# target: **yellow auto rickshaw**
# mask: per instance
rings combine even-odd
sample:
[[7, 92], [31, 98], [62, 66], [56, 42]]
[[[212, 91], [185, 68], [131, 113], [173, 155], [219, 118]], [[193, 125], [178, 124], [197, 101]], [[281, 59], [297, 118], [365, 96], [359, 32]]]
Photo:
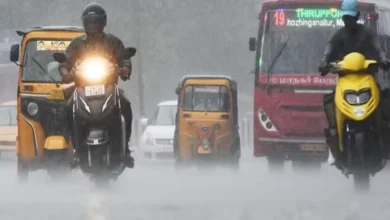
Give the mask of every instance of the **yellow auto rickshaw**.
[[[18, 175], [18, 179], [22, 181], [27, 179], [29, 171], [40, 169], [46, 169], [51, 176], [63, 175], [63, 171], [70, 170], [70, 165], [73, 155], [73, 148], [71, 144], [69, 132], [67, 128], [66, 107], [66, 101], [61, 83], [62, 79], [58, 70], [58, 63], [54, 59], [53, 54], [66, 49], [72, 39], [83, 34], [84, 32], [83, 28], [66, 26], [49, 26], [47, 27], [36, 27], [25, 32], [21, 31], [16, 31], [18, 35], [22, 37], [21, 45], [15, 44], [11, 46], [10, 55], [10, 60], [19, 66], [17, 96], [17, 123], [18, 127], [17, 146], [16, 152], [18, 159], [17, 169]], [[20, 57], [20, 64], [17, 63]]]
[[189, 165], [196, 165], [207, 169], [211, 164], [228, 165], [234, 169], [238, 168], [241, 154], [240, 139], [238, 129], [237, 88], [237, 83], [231, 78], [227, 76], [217, 76], [187, 75], [182, 78], [176, 90], [178, 97], [178, 107], [176, 117], [176, 124], [174, 136], [174, 145], [175, 165], [177, 168]]

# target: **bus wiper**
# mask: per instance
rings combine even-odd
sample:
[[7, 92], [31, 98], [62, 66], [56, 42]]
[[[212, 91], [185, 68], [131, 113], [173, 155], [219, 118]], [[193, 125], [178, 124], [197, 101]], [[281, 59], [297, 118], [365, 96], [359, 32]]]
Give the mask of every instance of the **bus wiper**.
[[277, 54], [272, 61], [271, 65], [270, 66], [267, 71], [267, 87], [269, 84], [269, 78], [272, 73], [272, 71], [276, 63], [276, 62], [279, 58], [286, 47], [289, 40], [290, 40], [290, 36], [288, 36], [288, 37], [283, 44], [281, 48]]
[[33, 62], [37, 64], [39, 68], [51, 78], [52, 82], [56, 82], [56, 81], [43, 67], [33, 56], [32, 58]]

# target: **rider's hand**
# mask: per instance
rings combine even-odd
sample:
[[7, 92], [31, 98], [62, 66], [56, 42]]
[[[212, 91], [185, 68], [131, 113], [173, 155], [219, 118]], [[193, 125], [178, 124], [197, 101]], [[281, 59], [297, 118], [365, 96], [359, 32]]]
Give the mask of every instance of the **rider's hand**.
[[388, 70], [390, 65], [390, 63], [388, 59], [387, 58], [385, 53], [381, 53], [380, 56], [380, 67], [384, 70]]
[[132, 70], [131, 66], [126, 65], [126, 66], [123, 67], [122, 70], [121, 78], [124, 80], [126, 80], [130, 78], [132, 71]]
[[318, 69], [322, 76], [325, 76], [328, 72], [328, 67], [327, 69], [328, 65], [327, 63], [324, 59], [323, 62], [322, 60]]

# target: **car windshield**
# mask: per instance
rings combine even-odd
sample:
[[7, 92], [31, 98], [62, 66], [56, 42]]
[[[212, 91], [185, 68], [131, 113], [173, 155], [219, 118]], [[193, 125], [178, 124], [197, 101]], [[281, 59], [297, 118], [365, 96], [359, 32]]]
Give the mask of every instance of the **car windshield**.
[[186, 111], [200, 111], [221, 112], [226, 112], [230, 110], [229, 89], [225, 86], [212, 86], [195, 85], [191, 86], [186, 86], [184, 91], [183, 110]]
[[16, 120], [16, 106], [0, 106], [0, 126], [15, 126], [17, 125]]
[[56, 52], [64, 51], [69, 43], [71, 41], [60, 41], [32, 40], [27, 43], [25, 52], [25, 56], [24, 65], [22, 76], [22, 81], [27, 82], [54, 82], [56, 83], [61, 82], [62, 79], [59, 73], [58, 68], [58, 62], [54, 60], [53, 55]]
[[[341, 12], [336, 9], [298, 9], [294, 10], [274, 10], [268, 11], [265, 16], [265, 23], [263, 33], [263, 37], [260, 43], [262, 44], [260, 59], [259, 57], [260, 73], [262, 74], [275, 73], [279, 74], [296, 73], [301, 73], [314, 74], [318, 73], [318, 66], [325, 49], [326, 44], [329, 40], [335, 31], [344, 26], [341, 16]], [[365, 15], [368, 13], [362, 13], [362, 18], [357, 22], [366, 24]]]
[[158, 125], [162, 126], [167, 125], [175, 125], [176, 118], [177, 106], [175, 105], [171, 105], [167, 106], [159, 106], [153, 119], [151, 124], [154, 125]]

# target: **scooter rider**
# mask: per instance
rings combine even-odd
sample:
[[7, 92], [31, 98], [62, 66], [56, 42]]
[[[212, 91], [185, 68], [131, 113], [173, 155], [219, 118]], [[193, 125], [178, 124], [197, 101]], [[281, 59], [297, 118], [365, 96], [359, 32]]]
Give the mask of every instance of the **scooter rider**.
[[[124, 80], [128, 80], [132, 71], [131, 59], [125, 61], [122, 57], [125, 48], [121, 40], [112, 34], [104, 33], [103, 30], [106, 25], [107, 17], [105, 9], [99, 3], [89, 3], [84, 9], [81, 19], [86, 33], [87, 34], [74, 38], [66, 50], [67, 62], [59, 65], [59, 69], [64, 83], [69, 83], [73, 81], [73, 77], [70, 72], [75, 63], [78, 59], [91, 52], [96, 52], [103, 53], [114, 62], [118, 64], [122, 68], [121, 77]], [[126, 142], [127, 144], [125, 158], [125, 163], [127, 167], [132, 168], [134, 167], [134, 160], [131, 154], [128, 144], [131, 135], [132, 113], [131, 105], [128, 99], [124, 95], [122, 88], [120, 91], [120, 96], [122, 112], [126, 122]], [[69, 105], [68, 111], [70, 127], [73, 131], [73, 118], [72, 109]], [[77, 150], [76, 148], [75, 162], [74, 166], [78, 164], [78, 159]]]
[[[357, 0], [343, 0], [341, 8], [342, 12], [342, 19], [345, 25], [345, 26], [338, 30], [331, 38], [326, 47], [325, 52], [320, 64], [319, 69], [322, 76], [326, 75], [329, 70], [328, 67], [329, 63], [332, 62], [343, 59], [343, 57], [352, 52], [358, 52], [364, 55], [368, 59], [378, 60], [383, 69], [388, 69], [389, 63], [384, 49], [381, 45], [377, 36], [372, 31], [361, 24], [357, 23], [360, 14], [358, 10], [358, 5]], [[336, 165], [338, 167], [339, 156], [338, 145], [338, 136], [336, 126], [334, 95], [334, 91], [332, 93], [324, 96], [323, 103], [329, 126], [325, 131], [326, 141], [335, 160], [332, 165]]]

